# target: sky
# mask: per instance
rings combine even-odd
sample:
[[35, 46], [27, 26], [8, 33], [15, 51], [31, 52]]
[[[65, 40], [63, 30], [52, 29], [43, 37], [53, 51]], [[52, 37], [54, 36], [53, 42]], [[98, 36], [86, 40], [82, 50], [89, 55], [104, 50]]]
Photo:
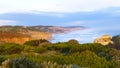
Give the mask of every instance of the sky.
[[[86, 31], [89, 31], [84, 33], [101, 33], [108, 34], [112, 35], [119, 34], [120, 30], [120, 0], [0, 0], [0, 25], [22, 25], [27, 26], [44, 25], [62, 26], [84, 26], [92, 29]], [[92, 37], [96, 37], [96, 35]]]
[[[33, 18], [30, 16], [34, 16], [32, 17], [36, 19], [35, 20], [35, 25], [39, 24], [44, 23], [49, 25], [54, 25], [54, 23], [59, 23], [56, 20], [64, 20], [60, 22], [63, 23], [68, 23], [70, 22], [71, 25], [72, 22], [77, 25], [82, 23], [83, 21], [81, 18], [85, 21], [90, 20], [90, 19], [95, 21], [104, 17], [105, 17], [104, 20], [112, 19], [112, 18], [119, 17], [120, 15], [120, 0], [73, 0], [75, 1], [71, 0], [0, 0], [0, 25], [18, 25], [16, 24], [25, 25], [29, 25], [33, 23], [34, 23], [34, 22], [30, 23], [26, 22], [28, 21], [23, 22], [24, 21], [23, 19], [21, 23], [20, 20], [21, 18], [22, 20], [22, 17], [26, 16], [26, 20]], [[65, 21], [67, 20], [73, 18], [72, 16], [75, 16], [77, 19], [72, 21]], [[56, 21], [49, 20], [50, 18], [55, 19], [55, 20]], [[16, 18], [17, 16], [17, 19], [11, 19], [11, 17], [14, 18], [14, 17]], [[69, 17], [67, 16], [71, 16], [72, 17], [71, 18]], [[42, 21], [39, 19], [40, 17], [42, 20]], [[109, 14], [110, 16], [111, 18], [109, 18]], [[80, 18], [79, 21], [78, 18]], [[46, 21], [47, 19], [48, 21], [48, 22]], [[51, 24], [47, 24], [49, 23], [51, 23]], [[37, 23], [36, 20], [38, 21]], [[45, 24], [41, 24], [43, 25]], [[18, 20], [19, 18], [19, 21]]]
[[[60, 22], [65, 24], [68, 23], [76, 25], [83, 23], [83, 21], [87, 21], [91, 19], [91, 20], [98, 21], [99, 23], [98, 19], [102, 19], [99, 21], [108, 21], [113, 18], [114, 20], [117, 16], [118, 19], [120, 15], [120, 0], [73, 0], [75, 1], [71, 0], [0, 0], [0, 25], [33, 25], [44, 25], [43, 23], [45, 23], [45, 25], [49, 25], [53, 25], [57, 23], [59, 26], [58, 22], [59, 20], [63, 20]], [[30, 21], [25, 21], [32, 18], [33, 20], [29, 23], [28, 22]], [[69, 21], [67, 20], [73, 19], [75, 20]], [[21, 18], [25, 18], [27, 20], [25, 20]], [[75, 16], [76, 20], [74, 18]], [[115, 19], [114, 21], [116, 21]], [[16, 19], [13, 19], [14, 18]]]

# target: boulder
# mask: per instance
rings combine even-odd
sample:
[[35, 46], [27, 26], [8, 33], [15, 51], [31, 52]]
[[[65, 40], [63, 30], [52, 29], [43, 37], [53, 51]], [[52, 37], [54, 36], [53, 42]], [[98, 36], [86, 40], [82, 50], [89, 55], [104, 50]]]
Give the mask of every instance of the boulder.
[[104, 35], [99, 38], [96, 38], [94, 41], [94, 43], [100, 43], [100, 44], [105, 46], [109, 44], [113, 44], [111, 36], [107, 35]]

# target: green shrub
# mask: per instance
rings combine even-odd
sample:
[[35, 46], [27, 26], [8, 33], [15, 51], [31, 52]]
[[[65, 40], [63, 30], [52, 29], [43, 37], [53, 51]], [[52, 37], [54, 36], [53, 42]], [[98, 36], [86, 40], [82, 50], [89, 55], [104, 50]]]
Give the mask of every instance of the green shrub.
[[14, 54], [18, 53], [16, 54], [21, 53], [22, 49], [23, 51], [23, 46], [18, 45], [20, 44], [10, 43], [6, 43], [4, 44], [0, 44], [0, 55], [5, 55]]
[[20, 58], [21, 56], [21, 54], [12, 54], [8, 56], [7, 55], [7, 59], [9, 59]]
[[24, 57], [20, 57], [22, 58], [15, 58], [9, 61], [7, 67], [10, 68], [36, 68], [36, 63], [33, 61]]
[[46, 61], [39, 63], [37, 63], [31, 60], [24, 57], [20, 57], [22, 58], [15, 58], [11, 60], [6, 61], [8, 62], [5, 61], [5, 66], [2, 67], [13, 68], [72, 68], [75, 66], [69, 65], [65, 65], [67, 64], [62, 65], [48, 61], [49, 62], [44, 62]]
[[26, 46], [25, 44], [24, 49], [23, 51], [26, 52], [34, 52], [35, 48], [34, 46]]
[[115, 55], [112, 57], [112, 62], [114, 62], [110, 64], [113, 64], [117, 67], [115, 68], [119, 68], [120, 66], [120, 51], [117, 51]]
[[50, 42], [44, 42], [38, 45], [44, 47], [52, 45]]
[[16, 54], [21, 53], [21, 52], [23, 49], [23, 47], [17, 44], [11, 44], [5, 47], [5, 49], [6, 53], [9, 54]]
[[73, 39], [72, 39], [68, 41], [68, 43], [73, 44], [79, 44], [79, 42], [77, 40]]
[[33, 40], [25, 42], [24, 45], [37, 46], [38, 46], [45, 42], [50, 43], [49, 41], [44, 39], [39, 39], [41, 40]]
[[2, 62], [6, 60], [7, 58], [4, 56], [0, 56], [0, 64], [1, 66]]
[[47, 49], [43, 47], [35, 47], [35, 48], [34, 52], [37, 53], [42, 53], [47, 51]]
[[118, 36], [114, 36], [112, 37], [113, 45], [110, 46], [113, 47], [119, 50], [120, 50], [120, 35], [116, 35]]
[[41, 53], [46, 51], [48, 50], [44, 47], [32, 46], [26, 46], [25, 44], [24, 48], [24, 52], [28, 52]]

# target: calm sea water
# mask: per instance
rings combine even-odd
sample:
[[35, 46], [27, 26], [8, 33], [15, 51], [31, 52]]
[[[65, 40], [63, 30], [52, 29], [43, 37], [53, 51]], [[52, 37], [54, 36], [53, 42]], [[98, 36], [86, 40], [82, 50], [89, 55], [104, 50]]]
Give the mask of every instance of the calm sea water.
[[95, 39], [105, 34], [109, 34], [108, 35], [112, 36], [120, 34], [120, 32], [119, 34], [120, 30], [108, 30], [110, 29], [106, 30], [102, 30], [88, 29], [84, 29], [86, 30], [74, 31], [64, 34], [53, 34], [53, 36], [54, 40], [50, 41], [54, 43], [57, 42], [65, 42], [71, 39], [75, 39], [79, 41], [79, 43], [92, 43], [94, 40]]

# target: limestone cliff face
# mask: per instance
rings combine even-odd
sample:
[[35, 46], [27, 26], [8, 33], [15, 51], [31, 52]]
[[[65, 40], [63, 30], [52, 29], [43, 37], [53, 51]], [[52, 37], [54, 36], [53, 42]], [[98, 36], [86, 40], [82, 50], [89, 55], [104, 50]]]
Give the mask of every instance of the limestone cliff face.
[[27, 41], [29, 41], [29, 36], [25, 36], [25, 35], [19, 33], [7, 32], [0, 32], [0, 40], [1, 42], [12, 43], [22, 44], [26, 42]]
[[6, 42], [9, 43], [15, 43], [22, 44], [27, 41], [41, 39], [52, 40], [52, 34], [49, 32], [44, 31], [40, 31], [33, 29], [27, 28], [29, 27], [21, 26], [0, 26], [0, 43]]
[[29, 38], [25, 37], [17, 38], [18, 37], [14, 37], [12, 38], [6, 38], [0, 39], [0, 41], [3, 41], [9, 43], [13, 43], [22, 44], [26, 42], [27, 41], [29, 41]]
[[48, 40], [52, 40], [52, 34], [48, 32], [44, 32], [32, 31], [28, 31], [26, 32], [21, 32], [22, 34], [30, 36], [30, 40], [45, 39]]
[[108, 35], [105, 35], [101, 36], [101, 37], [94, 40], [94, 43], [99, 43], [105, 46], [106, 45], [110, 44], [111, 43], [112, 44], [113, 43], [110, 36]]
[[33, 40], [42, 39], [51, 40], [52, 38], [52, 34], [51, 34], [47, 32], [42, 32], [32, 31], [29, 31], [25, 32], [0, 32], [0, 42], [13, 43], [22, 44], [26, 42], [27, 41]]

